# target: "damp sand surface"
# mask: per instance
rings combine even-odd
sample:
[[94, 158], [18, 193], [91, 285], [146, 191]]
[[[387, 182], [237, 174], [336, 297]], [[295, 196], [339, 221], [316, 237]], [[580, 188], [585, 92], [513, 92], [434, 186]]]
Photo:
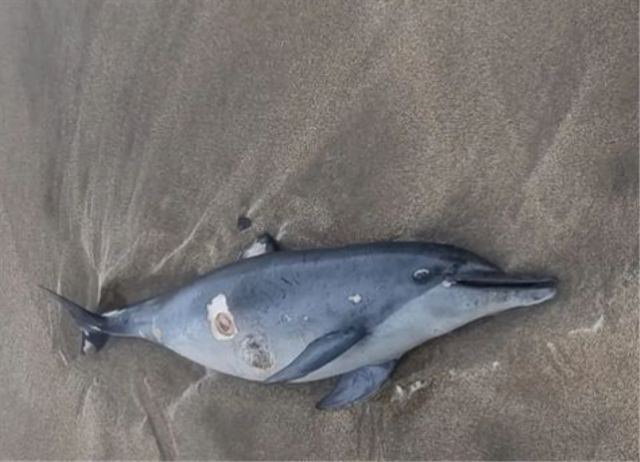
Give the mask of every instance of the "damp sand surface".
[[[369, 1], [292, 2], [2, 1], [0, 7], [0, 458], [4, 459], [120, 459], [275, 460], [285, 459], [498, 460], [638, 460], [638, 5], [636, 1], [476, 2], [385, 2]], [[264, 230], [276, 235], [290, 248], [309, 248], [375, 240], [410, 239], [444, 242], [468, 248], [510, 269], [552, 273], [561, 281], [558, 298], [551, 303], [482, 321], [413, 351], [401, 363], [391, 382], [374, 402], [338, 412], [317, 412], [313, 406], [331, 387], [328, 382], [268, 387], [215, 374], [145, 341], [115, 340], [97, 355], [80, 356], [80, 335], [70, 319], [36, 287], [41, 283], [95, 310], [114, 309], [183, 283], [229, 261]], [[238, 230], [239, 215], [252, 220], [249, 229]]]

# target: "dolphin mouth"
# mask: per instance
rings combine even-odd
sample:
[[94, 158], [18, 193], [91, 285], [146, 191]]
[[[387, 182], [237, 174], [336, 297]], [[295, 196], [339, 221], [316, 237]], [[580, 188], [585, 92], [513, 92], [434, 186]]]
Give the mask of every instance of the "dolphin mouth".
[[502, 273], [469, 273], [457, 275], [451, 282], [455, 288], [465, 289], [471, 300], [475, 300], [473, 306], [477, 307], [479, 312], [487, 314], [494, 314], [514, 308], [537, 305], [552, 299], [557, 295], [557, 280], [549, 276], [513, 275]]
[[520, 275], [513, 275], [498, 273], [492, 273], [490, 274], [474, 274], [457, 276], [454, 281], [458, 285], [480, 289], [484, 288], [489, 289], [547, 289], [555, 292], [557, 285], [557, 281], [554, 277], [546, 276]]

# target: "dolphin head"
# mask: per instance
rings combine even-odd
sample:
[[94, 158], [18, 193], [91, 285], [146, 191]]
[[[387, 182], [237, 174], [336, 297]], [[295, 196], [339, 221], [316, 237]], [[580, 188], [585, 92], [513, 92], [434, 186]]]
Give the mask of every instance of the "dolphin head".
[[445, 277], [436, 285], [411, 302], [419, 304], [427, 320], [428, 337], [435, 337], [449, 332], [481, 318], [498, 314], [516, 308], [537, 305], [554, 298], [556, 291], [556, 280], [550, 277], [541, 276], [511, 275], [500, 273], [478, 273], [452, 277]]
[[555, 297], [557, 289], [557, 282], [553, 277], [537, 275], [507, 274], [495, 266], [471, 254], [453, 254], [451, 259], [444, 258], [435, 266], [420, 268], [413, 272], [413, 278], [417, 285], [422, 284], [425, 289], [416, 293], [406, 306], [414, 315], [419, 316], [423, 327], [428, 331], [422, 334], [430, 338], [445, 334], [481, 318], [498, 314], [515, 308], [538, 305]]

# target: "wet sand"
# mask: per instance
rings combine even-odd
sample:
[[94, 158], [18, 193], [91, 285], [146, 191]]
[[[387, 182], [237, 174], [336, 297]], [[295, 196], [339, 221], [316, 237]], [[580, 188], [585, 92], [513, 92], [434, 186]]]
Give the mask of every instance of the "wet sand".
[[[638, 460], [638, 2], [605, 0], [537, 2], [164, 2], [84, 1], [0, 2], [0, 339], [0, 457], [4, 459], [220, 459]], [[143, 340], [114, 340], [98, 355], [82, 356], [74, 323], [35, 286], [42, 283], [97, 311], [117, 306], [175, 287], [230, 260], [262, 230], [279, 235], [286, 246], [301, 248], [390, 239], [417, 239], [457, 244], [486, 256], [508, 269], [551, 272], [561, 279], [560, 296], [552, 303], [483, 321], [417, 349], [402, 362], [392, 382], [374, 402], [343, 411], [320, 413], [312, 405], [331, 387], [328, 382], [291, 386], [263, 386], [211, 373]], [[238, 231], [237, 216], [246, 214], [255, 223], [250, 230]]]

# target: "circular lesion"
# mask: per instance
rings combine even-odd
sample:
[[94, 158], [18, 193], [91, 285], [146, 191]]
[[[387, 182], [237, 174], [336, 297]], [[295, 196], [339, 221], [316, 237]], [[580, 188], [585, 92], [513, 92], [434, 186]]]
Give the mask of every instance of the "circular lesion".
[[274, 364], [274, 359], [267, 342], [265, 338], [259, 335], [249, 334], [244, 339], [241, 344], [241, 357], [247, 364], [254, 368], [266, 370], [271, 368]]
[[227, 303], [227, 297], [223, 294], [219, 294], [210, 301], [207, 305], [207, 318], [209, 322], [211, 333], [216, 340], [230, 340], [237, 334], [237, 327], [232, 313]]
[[235, 331], [235, 324], [233, 318], [229, 312], [219, 312], [214, 319], [214, 325], [216, 329], [220, 334], [228, 337], [233, 335]]

